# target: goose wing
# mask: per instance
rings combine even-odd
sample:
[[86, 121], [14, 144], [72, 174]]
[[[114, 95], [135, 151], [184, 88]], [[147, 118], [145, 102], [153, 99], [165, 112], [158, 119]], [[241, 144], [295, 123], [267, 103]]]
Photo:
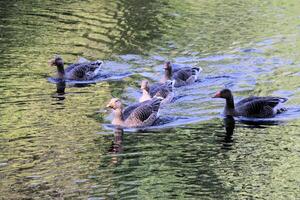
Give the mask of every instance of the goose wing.
[[241, 105], [245, 104], [258, 101], [258, 102], [262, 101], [266, 103], [269, 102], [270, 104], [274, 104], [277, 103], [274, 107], [279, 103], [283, 103], [287, 101], [288, 100], [287, 98], [279, 97], [262, 97], [254, 96], [250, 96], [250, 97], [243, 99], [236, 104], [236, 106], [243, 106]]
[[67, 73], [71, 71], [81, 65], [83, 64], [81, 63], [72, 63], [74, 64], [70, 64], [65, 70], [66, 74]]
[[145, 103], [144, 102], [139, 106], [132, 111], [126, 120], [126, 122], [127, 126], [132, 127], [140, 127], [149, 126], [153, 124], [157, 117], [157, 113], [161, 102], [161, 99], [159, 98], [155, 98], [152, 100], [150, 100]]
[[160, 96], [164, 98], [166, 98], [169, 93], [172, 92], [173, 83], [172, 81], [168, 81], [165, 83], [156, 83], [152, 85], [151, 86], [149, 92], [150, 96], [152, 97], [158, 94]]
[[255, 96], [251, 96], [247, 98], [245, 98], [239, 101], [236, 105], [237, 106], [241, 106], [246, 103], [253, 101], [260, 98], [260, 97]]
[[[139, 107], [141, 107], [145, 105], [156, 105], [157, 110], [159, 109], [160, 101], [155, 100], [157, 99], [152, 99], [150, 100], [149, 100], [142, 102], [132, 104], [126, 107], [123, 111], [123, 116], [125, 120], [130, 116], [133, 111]], [[157, 107], [158, 105], [158, 109]]]
[[253, 117], [272, 117], [276, 112], [274, 111], [274, 107], [276, 107], [279, 103], [283, 103], [287, 100], [286, 98], [276, 97], [250, 97], [242, 101], [242, 104], [237, 104], [237, 109], [236, 107], [237, 112], [244, 116]]
[[132, 112], [141, 105], [146, 102], [147, 104], [147, 101], [139, 103], [136, 103], [126, 107], [123, 112], [123, 115], [124, 119], [127, 119]]
[[76, 63], [69, 65], [69, 67], [65, 70], [69, 77], [70, 77], [73, 79], [86, 79], [90, 78], [90, 74], [92, 71], [92, 73], [96, 71], [100, 70], [102, 63], [102, 61], [97, 61], [99, 60], [91, 62]]
[[126, 120], [131, 122], [132, 123], [137, 123], [145, 121], [153, 112], [153, 107], [150, 105], [144, 105], [140, 106], [133, 110], [129, 116]]
[[185, 81], [190, 77], [193, 75], [193, 71], [192, 68], [185, 68], [183, 69], [182, 69], [178, 71], [174, 74], [174, 79], [177, 79]]
[[165, 83], [154, 83], [156, 84], [152, 84], [149, 89], [149, 93], [152, 98], [160, 89], [164, 84]]

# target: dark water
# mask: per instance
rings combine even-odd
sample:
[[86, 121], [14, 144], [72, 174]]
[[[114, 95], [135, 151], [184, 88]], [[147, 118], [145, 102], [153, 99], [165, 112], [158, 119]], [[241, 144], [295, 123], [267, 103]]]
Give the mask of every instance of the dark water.
[[[299, 112], [300, 98], [300, 2], [296, 0], [285, 1], [279, 0], [229, 0], [225, 1], [165, 0], [71, 1], [32, 1], [1, 0], [0, 5], [0, 157], [0, 199], [213, 199], [300, 199], [300, 116]], [[181, 64], [190, 64], [202, 67], [203, 71], [200, 81], [191, 86], [176, 89], [177, 101], [161, 110], [161, 116], [175, 119], [170, 124], [154, 129], [135, 132], [108, 129], [110, 114], [103, 108], [112, 96], [119, 97], [128, 105], [139, 97], [139, 81], [146, 78], [156, 82], [162, 74], [162, 65], [165, 60], [171, 60]], [[287, 107], [289, 111], [275, 119], [275, 123], [260, 125], [246, 124], [228, 119], [223, 120], [220, 115], [224, 102], [209, 97], [224, 86], [233, 89], [237, 99], [250, 95], [276, 95], [288, 97]], [[71, 84], [57, 86], [47, 80], [56, 72], [46, 63], [55, 54], [60, 54], [68, 63], [72, 63], [80, 56], [91, 60], [102, 59], [105, 63], [104, 67], [107, 71], [133, 74], [117, 80], [104, 81], [82, 87]]]

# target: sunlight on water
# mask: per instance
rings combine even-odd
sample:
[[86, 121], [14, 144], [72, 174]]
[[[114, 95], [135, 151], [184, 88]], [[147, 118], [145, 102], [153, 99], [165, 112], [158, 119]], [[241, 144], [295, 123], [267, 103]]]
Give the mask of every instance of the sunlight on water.
[[[279, 0], [212, 1], [197, 0], [109, 1], [105, 0], [84, 2], [80, 1], [5, 1], [0, 1], [0, 115], [1, 119], [0, 130], [0, 197], [7, 199], [150, 199], [299, 199], [299, 183], [299, 158], [300, 64], [300, 16], [299, 12], [300, 2], [296, 0], [285, 1]], [[152, 83], [160, 80], [163, 72], [163, 63], [169, 59], [181, 66], [197, 66], [203, 69], [198, 81], [191, 85], [175, 89], [175, 100], [160, 110], [161, 117], [155, 126], [142, 129], [117, 129], [110, 124], [112, 114], [104, 107], [112, 97], [120, 97], [126, 106], [136, 102], [140, 96], [140, 81], [146, 78]], [[231, 88], [237, 100], [250, 95], [270, 95], [287, 97], [287, 111], [272, 119], [223, 118], [222, 113], [225, 101], [210, 98], [214, 93], [225, 87]], [[48, 66], [47, 61], [56, 54], [61, 55], [68, 65], [80, 57], [104, 61], [104, 75], [85, 83], [73, 81], [59, 82], [55, 77], [56, 69]]]

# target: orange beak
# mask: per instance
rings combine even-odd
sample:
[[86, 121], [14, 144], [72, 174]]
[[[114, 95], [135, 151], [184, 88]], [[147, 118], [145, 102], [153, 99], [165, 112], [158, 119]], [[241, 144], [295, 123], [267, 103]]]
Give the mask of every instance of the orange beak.
[[222, 93], [218, 92], [211, 98], [221, 98], [221, 94]]

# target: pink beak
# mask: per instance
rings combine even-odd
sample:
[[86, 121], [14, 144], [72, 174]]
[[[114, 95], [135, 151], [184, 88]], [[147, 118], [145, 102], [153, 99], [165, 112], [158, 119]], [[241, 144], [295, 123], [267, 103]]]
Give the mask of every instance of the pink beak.
[[211, 98], [221, 98], [221, 94], [222, 93], [218, 92]]

